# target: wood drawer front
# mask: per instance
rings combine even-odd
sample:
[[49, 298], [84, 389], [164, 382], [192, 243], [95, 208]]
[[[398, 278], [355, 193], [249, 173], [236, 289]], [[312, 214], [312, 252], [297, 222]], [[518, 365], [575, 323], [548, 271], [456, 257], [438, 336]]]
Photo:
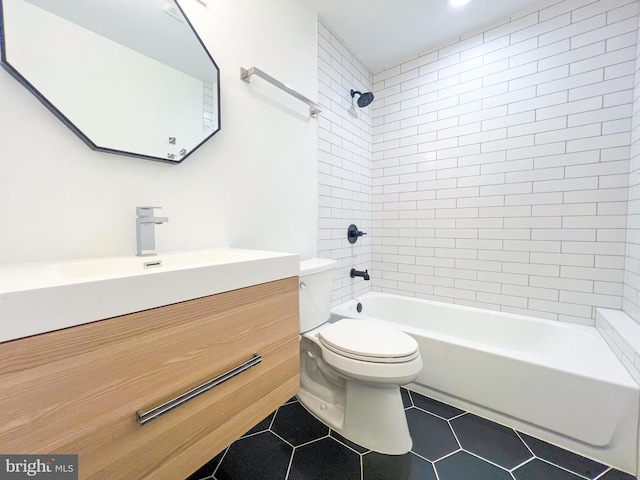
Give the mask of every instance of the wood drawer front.
[[[282, 280], [14, 341], [0, 344], [0, 453], [79, 453], [79, 472], [82, 479], [108, 479], [185, 478], [295, 394], [299, 387], [298, 302], [298, 277]], [[222, 384], [143, 426], [136, 422], [135, 411], [150, 409], [250, 359], [256, 352], [263, 356], [262, 362]]]

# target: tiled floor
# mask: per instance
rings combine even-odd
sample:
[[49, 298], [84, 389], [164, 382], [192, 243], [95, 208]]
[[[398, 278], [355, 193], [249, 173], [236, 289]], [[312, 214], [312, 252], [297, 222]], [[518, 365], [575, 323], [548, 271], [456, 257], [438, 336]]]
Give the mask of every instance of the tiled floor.
[[402, 389], [405, 409], [413, 441], [412, 452], [401, 456], [389, 456], [372, 452], [348, 441], [313, 417], [296, 399], [292, 399], [192, 475], [187, 480], [426, 480], [635, 480], [634, 477], [479, 417], [413, 392]]

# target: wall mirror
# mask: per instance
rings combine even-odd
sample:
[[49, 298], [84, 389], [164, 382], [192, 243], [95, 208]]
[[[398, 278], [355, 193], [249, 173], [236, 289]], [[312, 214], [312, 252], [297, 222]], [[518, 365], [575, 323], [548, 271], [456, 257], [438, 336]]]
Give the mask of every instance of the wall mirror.
[[94, 150], [168, 162], [181, 162], [220, 129], [219, 69], [176, 0], [0, 0], [0, 41], [2, 66], [21, 82], [86, 143]]

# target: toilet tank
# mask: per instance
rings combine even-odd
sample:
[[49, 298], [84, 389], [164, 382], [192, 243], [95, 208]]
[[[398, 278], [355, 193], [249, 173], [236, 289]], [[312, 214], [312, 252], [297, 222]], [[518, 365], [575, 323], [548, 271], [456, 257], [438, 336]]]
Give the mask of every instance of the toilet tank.
[[330, 317], [332, 282], [331, 276], [337, 262], [335, 260], [316, 258], [315, 259], [305, 260], [300, 262], [300, 280], [299, 299], [300, 321], [300, 332], [303, 333], [319, 326], [327, 321]]

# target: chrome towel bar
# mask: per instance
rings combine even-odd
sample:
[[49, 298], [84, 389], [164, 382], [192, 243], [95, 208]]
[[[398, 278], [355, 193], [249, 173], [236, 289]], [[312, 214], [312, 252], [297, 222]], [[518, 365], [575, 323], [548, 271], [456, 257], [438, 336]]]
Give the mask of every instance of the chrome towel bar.
[[273, 77], [256, 67], [251, 67], [247, 69], [241, 67], [240, 72], [240, 78], [250, 84], [251, 76], [255, 75], [263, 79], [307, 104], [310, 108], [310, 115], [314, 117], [321, 112], [319, 105]]
[[254, 356], [249, 360], [223, 374], [216, 377], [162, 404], [147, 411], [140, 410], [136, 412], [136, 419], [138, 424], [143, 425], [180, 406], [185, 403], [241, 373], [262, 362], [262, 354], [254, 354]]

